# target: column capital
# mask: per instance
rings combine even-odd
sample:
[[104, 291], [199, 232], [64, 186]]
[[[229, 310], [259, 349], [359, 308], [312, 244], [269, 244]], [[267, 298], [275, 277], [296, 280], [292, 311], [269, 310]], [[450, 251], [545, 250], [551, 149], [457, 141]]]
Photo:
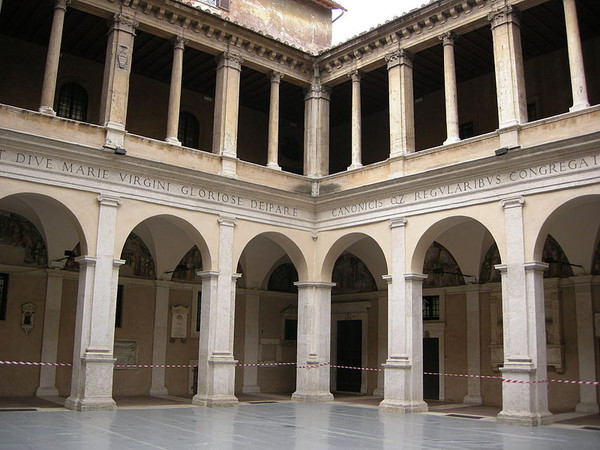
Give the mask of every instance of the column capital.
[[539, 262], [533, 261], [535, 262], [528, 262], [524, 263], [524, 268], [526, 272], [542, 272], [548, 268], [549, 264], [547, 263]]
[[170, 288], [172, 284], [172, 282], [170, 281], [160, 279], [155, 281], [156, 287], [161, 288]]
[[98, 195], [97, 200], [101, 206], [105, 206], [118, 207], [122, 204], [122, 202], [119, 197], [107, 195]]
[[391, 285], [393, 281], [393, 279], [392, 275], [382, 275], [382, 279], [389, 285]]
[[55, 3], [54, 9], [61, 9], [66, 10], [68, 5], [71, 3], [71, 0], [56, 0]]
[[500, 204], [502, 208], [506, 209], [519, 207], [517, 208], [522, 208], [525, 202], [525, 198], [522, 196], [518, 196], [514, 197], [508, 198], [501, 200]]
[[135, 31], [139, 26], [139, 22], [132, 17], [132, 16], [121, 13], [115, 13], [111, 19], [109, 19], [109, 31], [115, 30], [122, 31], [130, 34], [134, 36], [136, 35]]
[[414, 281], [421, 282], [426, 279], [429, 276], [425, 274], [413, 273], [405, 273], [403, 278], [407, 281]]
[[174, 49], [177, 49], [184, 50], [189, 40], [182, 38], [184, 37], [178, 36], [172, 37], [172, 41], [174, 45]]
[[115, 259], [113, 261], [113, 267], [116, 268], [120, 267], [120, 266], [125, 264], [127, 260]]
[[196, 274], [198, 276], [202, 279], [212, 279], [216, 280], [221, 272], [215, 271], [197, 271]]
[[443, 45], [454, 45], [454, 43], [458, 37], [459, 36], [455, 33], [451, 31], [444, 33], [440, 35], [438, 35], [438, 39], [443, 42]]
[[243, 57], [241, 55], [227, 51], [217, 58], [218, 60], [217, 70], [218, 70], [224, 67], [230, 68], [236, 70], [241, 71], [241, 67], [244, 61]]
[[284, 74], [280, 72], [276, 71], [272, 71], [267, 75], [272, 85], [273, 84], [279, 84], [284, 77]]
[[313, 83], [305, 89], [305, 101], [311, 99], [323, 99], [328, 101], [330, 100], [331, 88], [327, 86], [323, 85], [318, 81]]
[[412, 68], [413, 54], [407, 50], [403, 49], [398, 49], [400, 50], [395, 50], [386, 54], [385, 59], [387, 63], [387, 70], [400, 65], [405, 65]]
[[96, 264], [97, 258], [88, 256], [80, 256], [73, 259], [81, 266], [89, 266], [94, 267]]
[[300, 281], [292, 283], [300, 289], [303, 288], [313, 288], [326, 289], [330, 289], [336, 286], [337, 283], [321, 281]]
[[57, 278], [64, 278], [65, 274], [66, 273], [62, 270], [58, 268], [47, 268], [46, 271], [48, 277]]
[[362, 75], [361, 71], [357, 70], [353, 70], [347, 74], [348, 76], [352, 81], [353, 82], [360, 82], [361, 80]]
[[407, 223], [407, 219], [404, 217], [400, 217], [398, 218], [394, 218], [389, 220], [389, 225], [391, 229], [397, 228], [400, 227], [405, 227]]
[[520, 26], [519, 12], [516, 8], [511, 5], [505, 5], [489, 13], [487, 17], [488, 21], [490, 21], [492, 30], [496, 27], [510, 23]]
[[498, 265], [494, 265], [494, 268], [498, 270], [501, 274], [503, 276], [507, 274], [508, 266], [505, 264], [496, 264]]
[[217, 220], [220, 226], [225, 226], [232, 227], [232, 228], [236, 226], [236, 219], [233, 217], [223, 216], [219, 216]]

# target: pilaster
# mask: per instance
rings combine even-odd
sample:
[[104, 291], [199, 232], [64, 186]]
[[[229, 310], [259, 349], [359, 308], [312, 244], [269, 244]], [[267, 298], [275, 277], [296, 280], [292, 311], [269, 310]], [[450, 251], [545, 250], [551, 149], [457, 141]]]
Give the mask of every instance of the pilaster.
[[298, 288], [298, 326], [297, 349], [297, 364], [296, 391], [292, 394], [292, 399], [302, 401], [329, 401], [334, 399], [330, 391], [330, 367], [331, 313], [331, 289], [336, 283], [324, 282], [314, 282], [304, 281], [294, 283]]
[[[244, 363], [249, 364], [256, 364], [258, 361], [259, 339], [259, 325], [260, 295], [252, 293], [245, 296], [245, 323], [244, 346]], [[261, 391], [258, 385], [258, 369], [255, 365], [248, 367], [244, 367], [243, 374], [243, 378], [242, 393], [257, 393]]]
[[385, 56], [388, 71], [389, 87], [390, 131], [390, 159], [399, 156], [416, 151], [415, 150], [414, 94], [413, 87], [413, 55], [405, 49], [400, 49], [389, 53]]
[[[481, 339], [480, 332], [480, 304], [479, 285], [469, 285], [466, 289], [466, 309], [467, 313], [466, 318], [467, 340], [467, 374], [481, 374], [481, 354], [480, 343]], [[477, 377], [469, 377], [467, 380], [467, 394], [464, 398], [464, 403], [473, 404], [477, 405], [482, 404], [481, 387], [481, 379]]]
[[[156, 280], [155, 305], [153, 341], [152, 364], [157, 366], [166, 364], [166, 357], [168, 334], [169, 302], [169, 296], [171, 283], [167, 281]], [[152, 367], [150, 395], [157, 396], [168, 395], [168, 391], [165, 385], [166, 368], [162, 367]]]
[[100, 122], [106, 129], [106, 138], [105, 147], [119, 151], [123, 151], [129, 92], [129, 82], [135, 33], [138, 23], [133, 17], [123, 13], [114, 15], [109, 24], [110, 28], [108, 35], [107, 49], [105, 63], [100, 115]]

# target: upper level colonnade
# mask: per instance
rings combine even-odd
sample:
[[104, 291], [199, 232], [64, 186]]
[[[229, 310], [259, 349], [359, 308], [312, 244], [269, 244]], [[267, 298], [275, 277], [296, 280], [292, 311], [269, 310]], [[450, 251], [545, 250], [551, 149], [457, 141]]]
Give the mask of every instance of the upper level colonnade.
[[[97, 124], [104, 129], [103, 147], [119, 154], [135, 154], [135, 129], [129, 135], [128, 116], [134, 113], [129, 104], [132, 98], [132, 66], [159, 64], [149, 56], [143, 61], [134, 61], [143, 51], [136, 42], [140, 33], [159, 37], [171, 45], [169, 67], [159, 69], [168, 72], [168, 96], [162, 107], [151, 114], [165, 116], [159, 132], [166, 146], [190, 146], [180, 138], [185, 130], [181, 93], [196, 75], [188, 73], [186, 53], [192, 49], [217, 60], [194, 67], [204, 75], [211, 72], [214, 97], [203, 95], [213, 103], [212, 118], [202, 121], [213, 130], [205, 148], [218, 158], [218, 174], [239, 178], [240, 149], [248, 139], [241, 139], [239, 127], [243, 125], [242, 106], [266, 110], [260, 128], [251, 131], [266, 136], [248, 160], [279, 172], [284, 143], [291, 141], [281, 134], [284, 113], [301, 121], [285, 120], [296, 129], [293, 142], [303, 153], [293, 171], [315, 179], [340, 171], [339, 162], [349, 158], [347, 169], [355, 171], [372, 162], [386, 162], [384, 179], [408, 173], [403, 161], [418, 151], [434, 147], [459, 148], [464, 137], [483, 136], [473, 144], [479, 150], [453, 158], [489, 156], [499, 149], [509, 149], [537, 143], [522, 138], [521, 127], [529, 121], [558, 114], [542, 114], [528, 96], [527, 81], [522, 43], [522, 13], [545, 4], [561, 4], [568, 55], [568, 76], [572, 100], [568, 112], [588, 111], [599, 114], [590, 104], [577, 6], [589, 0], [449, 0], [434, 2], [317, 55], [312, 54], [212, 14], [175, 1], [151, 0], [55, 0], [38, 111], [47, 116], [54, 116], [60, 84], [65, 16], [70, 7], [107, 20], [108, 26]], [[479, 60], [493, 64], [487, 91], [494, 91], [485, 106], [495, 105], [496, 117], [487, 117], [481, 127], [460, 118], [482, 116], [478, 105], [462, 108], [460, 91], [472, 97], [479, 93], [469, 83], [474, 78], [485, 78], [485, 70], [470, 66], [471, 76], [464, 76], [466, 66], [474, 64], [463, 55], [478, 53]], [[442, 125], [426, 123], [420, 129], [442, 127], [445, 137], [438, 145], [418, 144], [419, 103], [439, 89], [443, 95], [441, 111]], [[368, 128], [375, 122], [381, 125], [378, 137], [371, 140]], [[244, 72], [262, 74], [263, 81], [244, 81]], [[458, 55], [456, 45], [465, 35], [476, 36], [464, 40], [469, 43]], [[441, 64], [432, 64], [430, 56], [442, 52]], [[284, 87], [295, 95], [295, 102], [281, 95]], [[344, 86], [349, 87], [348, 102], [344, 102]], [[338, 137], [350, 130], [347, 141]], [[594, 85], [594, 96], [600, 95], [600, 88]], [[303, 99], [298, 101], [298, 90], [303, 89]], [[349, 155], [339, 157], [347, 146]], [[431, 80], [429, 91], [422, 89]]]

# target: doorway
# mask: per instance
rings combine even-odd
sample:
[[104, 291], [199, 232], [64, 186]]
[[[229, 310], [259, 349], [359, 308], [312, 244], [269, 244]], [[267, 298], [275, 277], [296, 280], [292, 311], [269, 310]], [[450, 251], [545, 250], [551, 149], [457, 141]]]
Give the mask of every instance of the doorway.
[[[423, 338], [423, 372], [430, 372], [439, 373], [439, 338]], [[423, 395], [424, 399], [437, 400], [439, 399], [439, 375], [431, 375], [423, 374]]]
[[[337, 365], [343, 366], [362, 367], [362, 320], [338, 320], [337, 325]], [[362, 375], [361, 370], [351, 369], [337, 369], [336, 376], [336, 387], [337, 391], [348, 392], [361, 392]]]

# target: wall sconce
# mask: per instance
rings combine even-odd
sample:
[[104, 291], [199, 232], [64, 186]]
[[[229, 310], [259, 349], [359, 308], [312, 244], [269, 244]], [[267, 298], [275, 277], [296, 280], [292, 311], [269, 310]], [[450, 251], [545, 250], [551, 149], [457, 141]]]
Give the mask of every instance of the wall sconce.
[[30, 331], [34, 328], [34, 320], [35, 312], [36, 308], [37, 308], [35, 304], [29, 302], [21, 305], [22, 310], [21, 321], [21, 327], [26, 335], [29, 335]]

